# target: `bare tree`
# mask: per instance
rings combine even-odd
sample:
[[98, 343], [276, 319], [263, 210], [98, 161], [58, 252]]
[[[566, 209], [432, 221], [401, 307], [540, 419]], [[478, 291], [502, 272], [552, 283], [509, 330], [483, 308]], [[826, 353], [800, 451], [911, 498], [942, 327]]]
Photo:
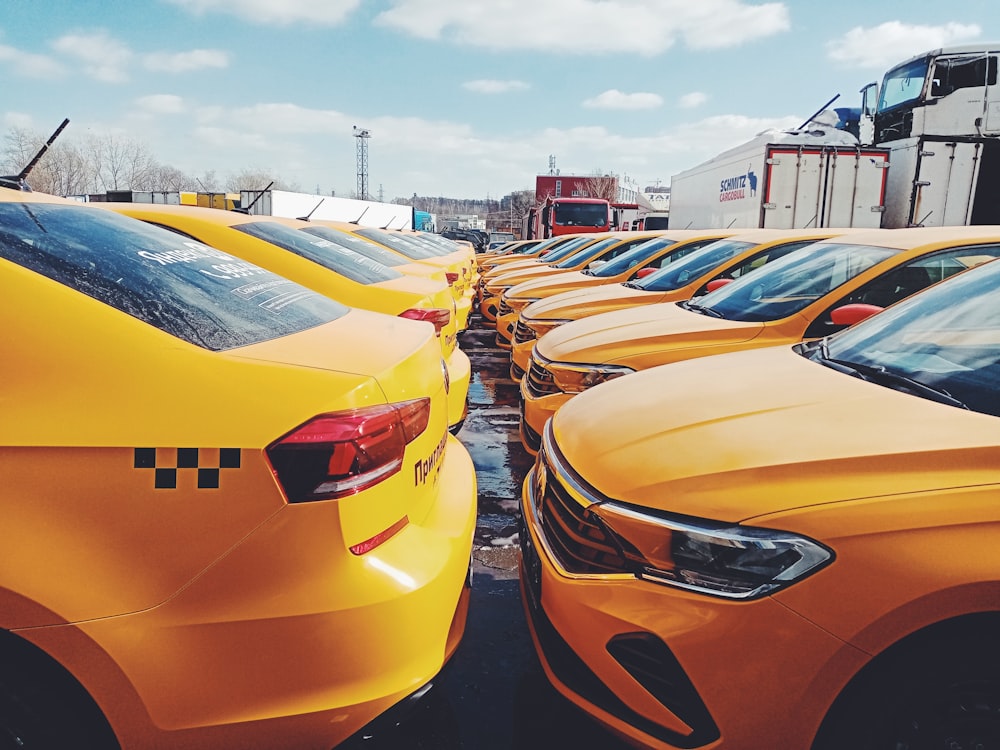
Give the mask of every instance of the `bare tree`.
[[[82, 194], [89, 190], [89, 173], [86, 159], [74, 145], [65, 141], [54, 142], [35, 165], [27, 179], [28, 184], [36, 191], [59, 195]], [[47, 137], [23, 128], [12, 128], [5, 136], [0, 171], [5, 174], [17, 175], [30, 163], [46, 143]]]
[[173, 167], [159, 164], [152, 164], [147, 177], [148, 189], [158, 192], [174, 192], [187, 191], [196, 192], [200, 189], [198, 180]]
[[254, 168], [246, 168], [228, 177], [225, 184], [227, 192], [239, 192], [243, 190], [262, 190], [273, 181], [271, 188], [277, 190], [298, 191], [298, 187], [293, 183], [287, 183], [281, 178], [264, 169]]
[[128, 137], [114, 134], [109, 134], [104, 136], [92, 136], [88, 138], [85, 147], [96, 187], [98, 191], [124, 190], [150, 190], [150, 175], [155, 162], [145, 146], [140, 142]]
[[605, 174], [606, 175], [597, 174], [575, 181], [573, 189], [588, 197], [602, 198], [611, 202], [617, 202], [618, 198], [618, 180], [617, 176]]

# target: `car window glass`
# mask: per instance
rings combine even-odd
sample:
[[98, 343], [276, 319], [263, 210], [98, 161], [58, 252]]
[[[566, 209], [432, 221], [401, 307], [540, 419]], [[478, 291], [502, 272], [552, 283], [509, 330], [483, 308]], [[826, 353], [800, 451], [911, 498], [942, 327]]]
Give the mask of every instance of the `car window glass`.
[[[804, 241], [791, 242], [771, 247], [766, 250], [749, 257], [727, 269], [712, 279], [734, 279], [739, 278], [763, 266], [811, 243], [814, 240], [802, 240]], [[707, 293], [707, 283], [698, 290], [695, 296]]]
[[834, 325], [831, 315], [833, 310], [847, 304], [868, 304], [880, 307], [887, 307], [935, 283], [1000, 255], [1000, 245], [978, 245], [950, 249], [932, 254], [893, 268], [836, 301], [811, 323], [805, 334], [805, 338], [820, 338], [835, 332], [843, 327]]
[[314, 327], [346, 314], [348, 308], [273, 273], [181, 235], [101, 209], [69, 205], [29, 202], [0, 204], [0, 256], [102, 302], [185, 341], [215, 351], [256, 343]]
[[377, 261], [388, 267], [393, 267], [407, 264], [408, 260], [390, 249], [354, 234], [319, 225], [314, 225], [307, 227], [302, 227], [300, 231], [315, 235]]
[[402, 274], [381, 263], [331, 241], [276, 222], [261, 221], [234, 225], [234, 229], [268, 242], [316, 263], [356, 282], [367, 285], [401, 278]]

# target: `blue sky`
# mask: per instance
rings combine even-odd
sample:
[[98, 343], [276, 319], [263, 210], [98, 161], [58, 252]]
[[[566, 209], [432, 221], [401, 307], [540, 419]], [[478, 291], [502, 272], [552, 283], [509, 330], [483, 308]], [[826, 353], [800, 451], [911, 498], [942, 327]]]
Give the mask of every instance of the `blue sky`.
[[267, 169], [304, 191], [349, 196], [357, 188], [357, 126], [368, 129], [369, 192], [386, 200], [415, 194], [467, 198], [495, 197], [534, 186], [534, 175], [548, 172], [550, 155], [562, 174], [612, 173], [639, 186], [660, 183], [767, 128], [794, 127], [839, 92], [838, 106], [856, 106], [859, 89], [901, 59], [945, 44], [1000, 41], [1000, 4], [978, 0], [959, 2], [841, 0], [837, 3], [724, 0], [161, 0], [2, 0], [0, 15], [0, 136], [19, 126], [48, 136], [66, 116], [72, 121], [60, 139], [84, 139], [89, 134], [120, 134], [142, 142], [157, 161], [197, 177], [213, 170], [220, 179], [245, 169]]

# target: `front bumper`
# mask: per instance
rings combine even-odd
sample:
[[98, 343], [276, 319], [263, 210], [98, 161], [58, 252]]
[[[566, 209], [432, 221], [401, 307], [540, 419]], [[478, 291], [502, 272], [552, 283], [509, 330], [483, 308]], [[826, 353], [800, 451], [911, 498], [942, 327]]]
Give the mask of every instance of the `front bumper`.
[[861, 665], [864, 656], [769, 597], [748, 603], [703, 596], [639, 579], [630, 574], [579, 575], [566, 572], [553, 555], [537, 508], [544, 507], [544, 516], [558, 516], [552, 523], [565, 524], [567, 520], [538, 498], [533, 469], [524, 482], [521, 506], [521, 592], [532, 638], [547, 677], [561, 694], [615, 731], [638, 745], [655, 748], [808, 748], [840, 685], [830, 674], [841, 676], [845, 659]]
[[573, 394], [558, 393], [541, 396], [534, 396], [530, 390], [529, 374], [525, 374], [521, 379], [520, 392], [521, 403], [520, 422], [520, 436], [526, 450], [533, 454], [537, 454], [543, 429], [548, 419], [552, 417], [560, 407], [571, 399]]

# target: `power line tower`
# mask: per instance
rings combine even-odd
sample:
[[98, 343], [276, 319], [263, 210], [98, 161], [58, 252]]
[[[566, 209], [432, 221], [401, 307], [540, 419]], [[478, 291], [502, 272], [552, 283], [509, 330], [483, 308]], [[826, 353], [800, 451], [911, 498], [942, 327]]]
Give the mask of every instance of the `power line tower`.
[[357, 191], [359, 199], [364, 200], [368, 200], [368, 141], [371, 135], [369, 130], [353, 126], [354, 136], [357, 140]]

